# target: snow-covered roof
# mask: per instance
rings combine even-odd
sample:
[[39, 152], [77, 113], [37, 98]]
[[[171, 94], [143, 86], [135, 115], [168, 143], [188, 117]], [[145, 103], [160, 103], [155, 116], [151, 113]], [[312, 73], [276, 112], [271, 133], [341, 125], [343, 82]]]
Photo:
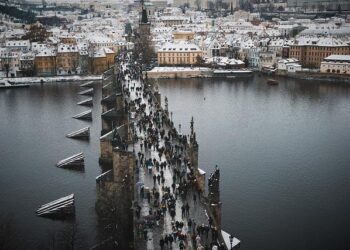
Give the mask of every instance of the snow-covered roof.
[[337, 38], [329, 37], [300, 37], [295, 41], [297, 41], [296, 44], [300, 46], [304, 46], [308, 45], [312, 46], [316, 46], [335, 47], [348, 46], [350, 45], [346, 42]]
[[56, 53], [54, 49], [50, 49], [48, 48], [44, 50], [37, 54], [36, 57], [43, 57], [56, 56]]
[[286, 64], [299, 62], [299, 60], [295, 58], [288, 58], [286, 59], [282, 59], [277, 62], [280, 63], [285, 63]]
[[244, 64], [244, 62], [240, 60], [231, 58], [231, 59], [227, 57], [212, 57], [210, 58], [205, 58], [205, 62], [208, 63], [216, 63], [220, 65], [240, 65]]
[[171, 51], [172, 52], [190, 52], [201, 51], [198, 46], [192, 43], [181, 41], [182, 42], [174, 43], [167, 43], [162, 46], [159, 50], [159, 52]]
[[106, 54], [113, 54], [116, 53], [112, 50], [108, 48], [104, 48], [105, 55]]
[[28, 40], [13, 40], [11, 41], [6, 41], [6, 47], [29, 47], [30, 45], [30, 41]]
[[71, 52], [77, 53], [78, 51], [78, 47], [76, 45], [60, 44], [59, 44], [57, 49], [57, 53], [73, 53]]
[[325, 58], [324, 59], [324, 60], [335, 61], [350, 61], [350, 55], [331, 55]]

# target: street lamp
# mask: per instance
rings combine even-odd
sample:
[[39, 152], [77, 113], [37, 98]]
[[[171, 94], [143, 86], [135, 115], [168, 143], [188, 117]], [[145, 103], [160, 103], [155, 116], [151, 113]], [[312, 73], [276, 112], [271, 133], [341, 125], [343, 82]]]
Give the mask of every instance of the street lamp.
[[230, 249], [232, 250], [233, 238], [233, 236], [231, 235], [229, 236], [230, 244]]

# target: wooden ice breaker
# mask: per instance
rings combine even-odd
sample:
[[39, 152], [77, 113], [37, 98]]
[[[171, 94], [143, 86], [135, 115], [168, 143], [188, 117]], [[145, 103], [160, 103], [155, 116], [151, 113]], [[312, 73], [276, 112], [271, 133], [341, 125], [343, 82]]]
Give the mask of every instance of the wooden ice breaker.
[[63, 218], [73, 216], [75, 215], [75, 205], [74, 194], [70, 194], [70, 195], [63, 197], [43, 205], [36, 210], [36, 215], [39, 216], [46, 217], [59, 218]]

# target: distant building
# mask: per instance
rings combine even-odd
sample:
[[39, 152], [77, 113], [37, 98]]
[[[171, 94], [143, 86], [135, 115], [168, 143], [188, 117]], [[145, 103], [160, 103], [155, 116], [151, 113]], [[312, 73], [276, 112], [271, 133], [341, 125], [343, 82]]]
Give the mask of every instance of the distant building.
[[278, 71], [293, 73], [297, 72], [302, 70], [302, 67], [297, 59], [293, 58], [289, 58], [287, 59], [282, 59], [278, 61], [277, 66]]
[[89, 73], [97, 75], [101, 74], [110, 68], [114, 64], [115, 54], [112, 50], [107, 48], [103, 48], [90, 54], [89, 63]]
[[21, 73], [22, 76], [33, 76], [34, 74], [34, 58], [35, 58], [33, 54], [29, 52], [30, 53], [23, 54], [21, 55], [20, 60], [19, 69]]
[[21, 51], [12, 51], [6, 48], [1, 48], [0, 51], [0, 70], [5, 71], [8, 76], [11, 77], [16, 77], [19, 70], [20, 64], [20, 57], [22, 53]]
[[56, 57], [57, 63], [57, 74], [61, 75], [70, 74], [78, 74], [77, 69], [79, 65], [79, 54], [78, 47], [75, 45], [59, 44], [57, 48], [57, 53]]
[[63, 35], [59, 37], [61, 43], [71, 45], [76, 45], [77, 43], [77, 41], [75, 37], [73, 36], [67, 35]]
[[324, 59], [321, 63], [320, 70], [323, 74], [324, 73], [345, 74], [350, 75], [350, 55], [332, 55], [325, 58]]
[[7, 41], [5, 45], [8, 49], [16, 51], [28, 52], [30, 49], [30, 41], [28, 40], [9, 40], [11, 41]]
[[322, 11], [327, 10], [338, 10], [339, 8], [342, 10], [350, 10], [350, 1], [348, 0], [335, 0], [337, 1], [331, 0], [287, 0], [287, 6], [291, 8], [294, 8], [306, 10], [318, 10]]
[[[202, 0], [198, 1], [194, 0], [174, 0], [173, 2], [173, 6], [178, 7], [182, 6], [186, 4], [187, 6], [187, 4], [192, 8], [197, 8], [199, 7], [201, 9], [208, 9], [208, 2], [211, 0]], [[230, 7], [232, 3], [232, 6], [234, 10], [238, 5], [238, 1], [240, 0], [223, 0], [223, 2], [228, 4]], [[214, 2], [216, 1], [211, 1]]]
[[177, 43], [167, 43], [162, 47], [158, 50], [157, 55], [159, 65], [193, 65], [197, 63], [197, 59], [198, 57], [202, 57], [203, 53], [199, 48], [197, 45], [190, 43], [184, 42], [181, 42]]
[[187, 31], [175, 30], [172, 34], [175, 41], [180, 41], [178, 40], [187, 41], [193, 40], [194, 36], [195, 33], [191, 31]]
[[295, 44], [290, 46], [289, 57], [293, 58], [297, 58], [304, 67], [316, 68], [320, 67], [321, 62], [324, 58], [333, 54], [344, 55], [350, 55], [350, 45], [342, 40], [329, 37], [324, 38], [312, 37], [302, 37], [296, 40]]
[[46, 49], [41, 52], [35, 56], [35, 62], [34, 60], [35, 70], [36, 74], [40, 76], [49, 76], [56, 75], [56, 52], [52, 49]]
[[162, 16], [155, 22], [162, 23], [163, 23], [165, 27], [171, 27], [175, 25], [180, 25], [186, 22], [187, 22], [188, 18], [184, 16]]

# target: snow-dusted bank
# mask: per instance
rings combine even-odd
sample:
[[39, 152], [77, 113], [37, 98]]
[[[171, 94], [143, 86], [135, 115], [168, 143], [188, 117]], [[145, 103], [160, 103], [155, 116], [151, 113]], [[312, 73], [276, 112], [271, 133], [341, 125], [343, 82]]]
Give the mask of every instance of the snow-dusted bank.
[[151, 70], [147, 72], [147, 77], [150, 78], [194, 78], [207, 77], [211, 77], [213, 71], [209, 68], [203, 67], [156, 67]]
[[95, 76], [82, 76], [73, 75], [69, 76], [64, 76], [44, 77], [29, 77], [9, 78], [0, 78], [0, 80], [6, 80], [14, 84], [29, 84], [42, 83], [57, 82], [61, 82], [82, 81], [95, 81], [102, 80], [102, 76], [101, 75]]
[[156, 67], [151, 70], [147, 72], [147, 77], [150, 78], [198, 78], [217, 77], [221, 77], [244, 76], [251, 76], [253, 72], [249, 70], [245, 69], [213, 69], [205, 67]]

